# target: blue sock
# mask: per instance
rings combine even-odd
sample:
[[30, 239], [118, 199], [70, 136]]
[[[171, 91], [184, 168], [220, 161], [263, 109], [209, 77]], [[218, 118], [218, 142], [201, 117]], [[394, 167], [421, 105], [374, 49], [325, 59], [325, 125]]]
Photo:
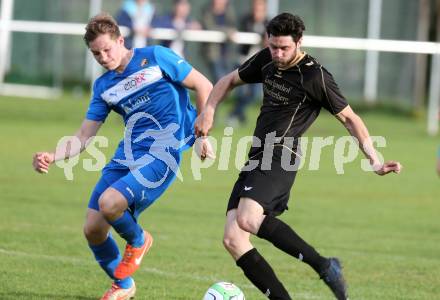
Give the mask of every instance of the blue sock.
[[114, 279], [116, 284], [122, 288], [126, 289], [132, 287], [133, 281], [131, 277], [126, 278], [122, 280], [116, 280], [113, 274], [115, 269], [119, 263], [121, 259], [120, 255], [119, 250], [115, 241], [109, 232], [107, 240], [103, 243], [99, 245], [88, 245], [94, 254], [96, 260], [104, 271], [105, 271], [110, 278]]
[[127, 243], [134, 247], [141, 247], [144, 243], [144, 238], [143, 231], [132, 215], [126, 210], [123, 215], [118, 219], [112, 222], [109, 222], [115, 230], [121, 237], [127, 241]]
[[120, 287], [124, 289], [126, 289], [130, 288], [133, 284], [134, 281], [133, 281], [132, 277], [127, 277], [127, 278], [120, 280], [115, 280], [115, 283]]

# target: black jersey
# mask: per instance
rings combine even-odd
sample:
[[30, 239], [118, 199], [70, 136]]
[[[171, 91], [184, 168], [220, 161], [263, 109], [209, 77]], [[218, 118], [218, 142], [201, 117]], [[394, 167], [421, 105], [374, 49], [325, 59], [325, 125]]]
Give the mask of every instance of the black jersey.
[[262, 147], [252, 147], [249, 155], [252, 156], [261, 150], [267, 134], [275, 132], [278, 142], [282, 143], [284, 137], [293, 137], [296, 141], [311, 125], [317, 117], [322, 106], [334, 115], [339, 113], [348, 105], [346, 100], [341, 93], [331, 74], [311, 56], [307, 54], [295, 65], [285, 70], [278, 69], [273, 63], [269, 48], [265, 48], [242, 64], [239, 68], [239, 76], [245, 83], [262, 83], [264, 95], [262, 106], [258, 117], [254, 134], [262, 143]]

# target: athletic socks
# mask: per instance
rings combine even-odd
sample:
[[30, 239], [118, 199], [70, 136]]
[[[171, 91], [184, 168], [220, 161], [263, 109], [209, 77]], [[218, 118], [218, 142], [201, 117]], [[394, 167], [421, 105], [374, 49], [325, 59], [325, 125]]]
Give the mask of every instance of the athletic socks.
[[291, 298], [286, 290], [280, 281], [279, 281], [270, 265], [267, 262], [258, 252], [255, 248], [253, 248], [241, 256], [236, 262], [237, 266], [239, 266], [243, 271], [246, 277], [264, 294], [270, 299], [279, 300], [291, 300]]
[[105, 271], [110, 278], [114, 279], [116, 284], [122, 288], [126, 289], [131, 287], [134, 281], [129, 277], [122, 280], [116, 280], [113, 274], [115, 269], [120, 262], [121, 258], [117, 245], [115, 241], [109, 233], [108, 237], [104, 243], [97, 245], [89, 245], [94, 255], [96, 260], [104, 271]]
[[127, 289], [131, 288], [134, 282], [135, 281], [131, 278], [133, 277], [128, 277], [121, 280], [116, 280], [114, 281], [117, 285], [123, 289]]
[[328, 264], [327, 259], [321, 256], [313, 247], [308, 244], [299, 236], [286, 224], [282, 221], [272, 216], [266, 216], [263, 221], [257, 234], [257, 236], [271, 242], [274, 246], [296, 258], [303, 261], [308, 264], [319, 274]]
[[141, 247], [144, 243], [144, 238], [143, 231], [132, 215], [126, 210], [123, 215], [118, 219], [112, 222], [109, 222], [111, 225], [120, 236], [127, 241], [128, 244], [136, 248]]

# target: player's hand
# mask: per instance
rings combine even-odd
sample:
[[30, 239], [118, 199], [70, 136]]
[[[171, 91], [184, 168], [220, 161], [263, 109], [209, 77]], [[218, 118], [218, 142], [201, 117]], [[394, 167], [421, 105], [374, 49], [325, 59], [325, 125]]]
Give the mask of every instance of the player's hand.
[[375, 173], [381, 176], [385, 175], [392, 172], [397, 174], [400, 173], [403, 167], [402, 166], [399, 162], [395, 161], [388, 161], [381, 165], [375, 166], [373, 166]]
[[50, 164], [54, 162], [54, 155], [53, 153], [45, 152], [37, 152], [33, 157], [33, 166], [34, 170], [40, 173], [48, 173], [49, 168]]
[[195, 151], [199, 158], [203, 161], [207, 158], [214, 159], [216, 158], [213, 148], [208, 138], [206, 137], [198, 137], [196, 141], [194, 147]]
[[195, 132], [197, 137], [204, 137], [208, 136], [208, 131], [212, 128], [214, 115], [214, 111], [211, 109], [206, 108], [203, 111], [197, 118], [195, 122]]

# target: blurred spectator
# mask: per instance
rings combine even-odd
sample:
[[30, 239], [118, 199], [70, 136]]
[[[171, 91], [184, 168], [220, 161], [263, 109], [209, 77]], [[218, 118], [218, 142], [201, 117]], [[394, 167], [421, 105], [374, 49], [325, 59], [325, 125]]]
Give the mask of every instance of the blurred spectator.
[[159, 28], [166, 28], [175, 29], [177, 32], [177, 37], [173, 40], [162, 41], [162, 45], [170, 48], [176, 53], [183, 57], [185, 56], [185, 48], [184, 41], [182, 35], [183, 30], [188, 29], [195, 29], [193, 30], [201, 29], [201, 25], [197, 21], [193, 20], [189, 17], [191, 9], [191, 5], [188, 0], [174, 0], [173, 12], [169, 14], [153, 18], [152, 27]]
[[[240, 20], [239, 31], [258, 33], [261, 37], [261, 43], [252, 45], [248, 44], [241, 45], [239, 49], [239, 65], [243, 64], [247, 59], [263, 48], [267, 46], [266, 25], [268, 23], [267, 12], [267, 5], [266, 0], [252, 0], [252, 11], [244, 15]], [[228, 119], [228, 124], [233, 125], [238, 122], [242, 123], [246, 122], [245, 110], [247, 106], [259, 98], [261, 91], [261, 84], [249, 84], [241, 86], [237, 89], [235, 105]]]
[[154, 5], [147, 0], [124, 0], [123, 4], [117, 14], [116, 19], [118, 25], [127, 27], [130, 31], [128, 36], [125, 37], [125, 44], [128, 49], [145, 47], [147, 44], [147, 39], [149, 34], [151, 21], [152, 21], [155, 10]]
[[[235, 14], [228, 4], [228, 0], [211, 0], [209, 5], [204, 8], [202, 14], [202, 25], [204, 29], [222, 31], [226, 33], [229, 37], [235, 30]], [[232, 59], [230, 51], [230, 43], [225, 42], [223, 43], [204, 43], [202, 46], [202, 56], [206, 61], [209, 68], [211, 80], [216, 82], [224, 75], [232, 70], [233, 67], [231, 63]]]

